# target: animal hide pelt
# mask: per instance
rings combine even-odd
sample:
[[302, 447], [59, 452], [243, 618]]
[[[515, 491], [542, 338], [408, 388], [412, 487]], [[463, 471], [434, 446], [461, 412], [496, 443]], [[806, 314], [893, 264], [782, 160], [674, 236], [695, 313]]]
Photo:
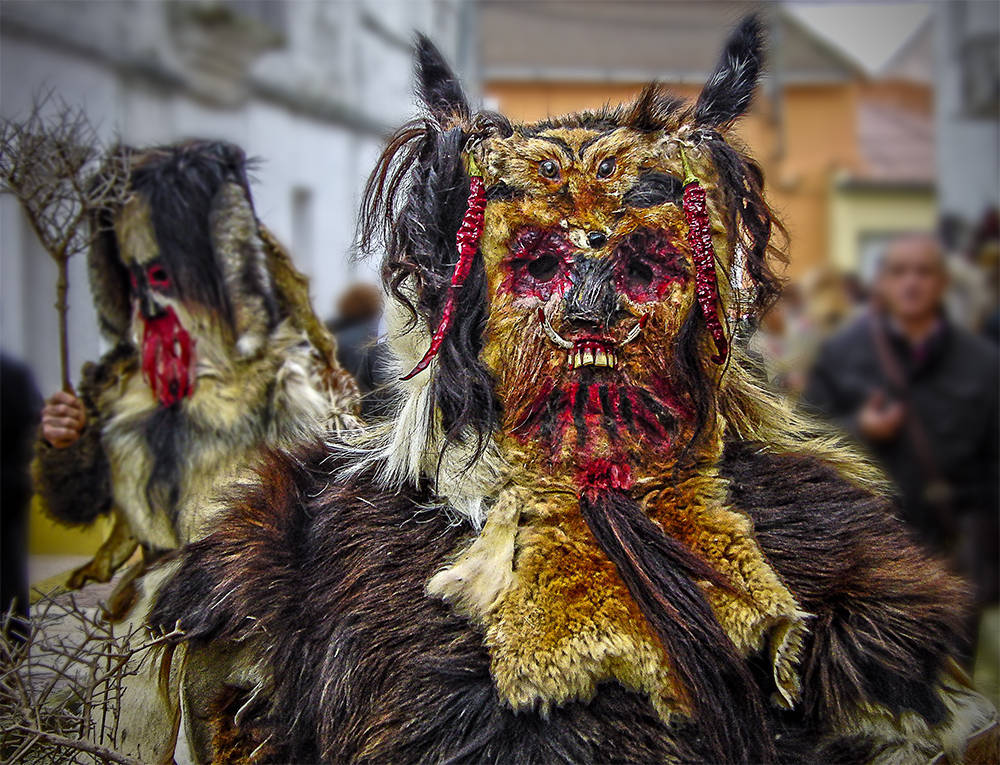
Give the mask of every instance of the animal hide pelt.
[[[233, 509], [215, 534], [190, 546], [178, 574], [163, 587], [151, 617], [154, 624], [182, 623], [193, 646], [235, 646], [250, 640], [272, 686], [252, 699], [252, 688], [217, 686], [201, 702], [217, 710], [204, 761], [237, 762], [254, 750], [259, 762], [717, 762], [711, 743], [720, 724], [756, 704], [763, 712], [754, 721], [772, 762], [916, 762], [989, 725], [991, 709], [954, 677], [950, 659], [966, 596], [961, 584], [915, 548], [883, 499], [853, 485], [815, 458], [769, 454], [752, 444], [731, 443], [720, 467], [735, 507], [752, 518], [763, 551], [811, 618], [800, 656], [801, 697], [795, 709], [783, 709], [767, 700], [778, 691], [766, 644], [739, 661], [746, 686], [722, 688], [713, 700], [728, 709], [703, 708], [696, 718], [665, 722], [646, 696], [611, 680], [596, 686], [590, 696], [547, 709], [512, 710], [497, 693], [483, 631], [423, 591], [427, 581], [471, 532], [449, 521], [426, 489], [403, 496], [360, 482], [344, 486], [329, 484], [330, 456], [325, 447], [293, 455], [271, 454], [257, 488], [234, 500]], [[717, 657], [708, 651], [691, 656], [692, 672], [713, 672]], [[733, 756], [725, 761], [764, 761]], [[239, 727], [232, 718], [242, 708]]]

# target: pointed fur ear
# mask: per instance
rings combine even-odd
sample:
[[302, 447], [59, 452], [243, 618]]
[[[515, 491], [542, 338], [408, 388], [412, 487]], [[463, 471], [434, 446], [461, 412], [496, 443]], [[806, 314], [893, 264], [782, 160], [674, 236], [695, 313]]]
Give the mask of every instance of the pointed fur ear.
[[467, 120], [470, 112], [467, 100], [457, 77], [448, 65], [440, 52], [426, 36], [418, 34], [416, 46], [416, 69], [418, 85], [418, 92], [422, 100], [436, 120], [443, 124], [446, 118], [456, 115]]
[[756, 15], [750, 15], [743, 20], [730, 36], [715, 70], [702, 91], [695, 106], [694, 117], [696, 124], [708, 127], [721, 127], [730, 123], [746, 112], [751, 100], [762, 68], [764, 36], [762, 23]]

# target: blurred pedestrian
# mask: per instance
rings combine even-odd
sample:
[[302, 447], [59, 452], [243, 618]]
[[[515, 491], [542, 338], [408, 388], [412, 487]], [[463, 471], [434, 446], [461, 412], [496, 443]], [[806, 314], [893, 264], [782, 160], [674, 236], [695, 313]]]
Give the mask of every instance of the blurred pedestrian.
[[872, 307], [825, 343], [812, 370], [805, 397], [807, 402], [857, 436], [882, 463], [900, 491], [902, 515], [926, 544], [948, 555], [975, 584], [980, 605], [997, 600], [998, 425], [998, 353], [990, 343], [951, 322], [944, 309], [947, 269], [941, 246], [932, 235], [908, 235], [891, 242], [879, 266], [874, 287], [876, 299]]
[[2, 524], [0, 567], [0, 588], [2, 600], [1, 606], [5, 615], [13, 606], [13, 616], [25, 619], [28, 613], [28, 592], [27, 561], [29, 505], [32, 492], [29, 467], [42, 404], [42, 400], [30, 371], [26, 366], [4, 354], [0, 354], [0, 429], [2, 433], [0, 444], [0, 490], [0, 517]]
[[384, 411], [383, 390], [385, 371], [384, 348], [378, 343], [380, 322], [382, 315], [382, 297], [379, 289], [371, 284], [357, 283], [348, 288], [339, 299], [336, 316], [327, 323], [327, 327], [336, 338], [338, 347], [337, 354], [339, 363], [353, 375], [362, 394], [362, 413], [366, 420]]

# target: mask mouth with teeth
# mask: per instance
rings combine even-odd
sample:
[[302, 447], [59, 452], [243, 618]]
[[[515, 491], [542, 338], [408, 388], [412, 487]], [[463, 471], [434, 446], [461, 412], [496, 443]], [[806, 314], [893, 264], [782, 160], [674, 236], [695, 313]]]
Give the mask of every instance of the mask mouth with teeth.
[[[525, 125], [512, 124], [496, 113], [472, 113], [447, 66], [426, 49], [422, 53], [423, 96], [431, 116], [401, 130], [388, 147], [370, 183], [361, 226], [367, 242], [385, 232], [388, 253], [382, 268], [391, 294], [419, 334], [427, 327], [420, 359], [399, 355], [405, 381], [430, 388], [435, 414], [428, 419], [446, 451], [453, 445], [472, 458], [494, 448], [510, 461], [553, 475], [580, 476], [591, 460], [612, 459], [663, 471], [682, 454], [693, 457], [719, 437], [718, 396], [728, 365], [729, 317], [763, 309], [779, 290], [770, 262], [780, 253], [770, 243], [774, 222], [761, 193], [761, 173], [754, 162], [726, 141], [726, 130], [748, 105], [759, 63], [732, 69], [728, 58], [694, 107], [651, 85], [630, 105]], [[742, 50], [747, 61], [759, 54]]]

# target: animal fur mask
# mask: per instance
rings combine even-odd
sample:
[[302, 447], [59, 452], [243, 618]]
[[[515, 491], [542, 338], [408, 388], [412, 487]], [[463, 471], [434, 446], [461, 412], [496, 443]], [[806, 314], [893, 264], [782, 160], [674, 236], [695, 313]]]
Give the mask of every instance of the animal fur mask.
[[[759, 21], [750, 17], [731, 36], [717, 69], [693, 106], [649, 85], [632, 104], [519, 126], [494, 113], [472, 113], [453, 75], [426, 39], [418, 46], [418, 81], [429, 116], [406, 125], [392, 138], [368, 184], [362, 216], [362, 241], [384, 243], [383, 281], [410, 323], [391, 337], [404, 374], [401, 410], [367, 462], [388, 481], [433, 479], [442, 502], [484, 526], [470, 548], [428, 582], [428, 590], [483, 626], [497, 691], [513, 709], [543, 708], [590, 696], [609, 677], [648, 694], [664, 719], [722, 709], [714, 745], [720, 759], [767, 761], [770, 746], [761, 736], [763, 712], [742, 657], [774, 637], [774, 680], [789, 703], [796, 696], [795, 656], [803, 621], [796, 604], [753, 542], [745, 519], [725, 507], [715, 469], [731, 414], [726, 387], [744, 378], [730, 361], [731, 316], [763, 309], [779, 290], [769, 265], [773, 222], [757, 165], [729, 142], [729, 127], [747, 109], [760, 71], [762, 38]], [[765, 609], [748, 592], [767, 592]]]
[[211, 336], [217, 348], [235, 348], [234, 357], [251, 357], [262, 348], [280, 316], [264, 244], [254, 214], [246, 172], [246, 157], [238, 147], [221, 143], [193, 142], [136, 153], [130, 159], [130, 199], [118, 209], [101, 211], [94, 223], [104, 232], [89, 254], [91, 282], [103, 332], [115, 342], [132, 339], [141, 345], [144, 376], [162, 405], [169, 406], [190, 395], [195, 382], [194, 361], [198, 339]]
[[443, 430], [445, 443], [472, 443], [474, 455], [482, 453], [497, 434], [521, 445], [519, 458], [580, 471], [596, 458], [628, 463], [675, 453], [713, 432], [717, 390], [728, 355], [732, 316], [766, 307], [779, 287], [769, 265], [772, 216], [762, 196], [762, 175], [756, 164], [727, 141], [728, 128], [748, 108], [761, 66], [761, 29], [751, 17], [732, 34], [718, 67], [694, 105], [685, 104], [650, 84], [633, 104], [518, 126], [493, 113], [472, 114], [456, 79], [428, 40], [421, 40], [418, 53], [419, 92], [430, 116], [403, 127], [389, 144], [368, 186], [361, 230], [367, 243], [382, 233], [387, 250], [382, 272], [390, 292], [409, 313], [416, 330], [396, 348], [420, 385], [429, 385], [435, 425]]

